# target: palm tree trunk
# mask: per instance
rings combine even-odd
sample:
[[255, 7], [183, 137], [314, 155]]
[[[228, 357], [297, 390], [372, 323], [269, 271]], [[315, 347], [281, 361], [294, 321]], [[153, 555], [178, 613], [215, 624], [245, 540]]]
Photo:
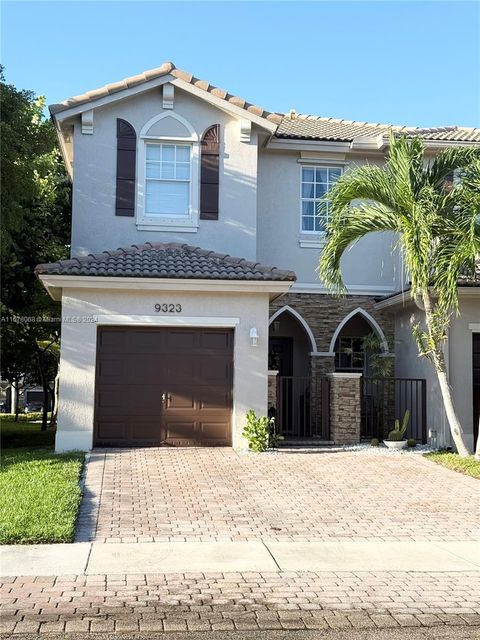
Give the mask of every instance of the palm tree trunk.
[[445, 411], [450, 428], [451, 435], [458, 453], [462, 457], [466, 457], [471, 454], [464, 441], [462, 428], [457, 416], [453, 403], [451, 389], [449, 385], [447, 376], [444, 356], [441, 345], [436, 344], [433, 334], [433, 310], [429, 290], [422, 292], [422, 297], [425, 313], [425, 319], [428, 332], [435, 345], [433, 353], [433, 361], [442, 396]]

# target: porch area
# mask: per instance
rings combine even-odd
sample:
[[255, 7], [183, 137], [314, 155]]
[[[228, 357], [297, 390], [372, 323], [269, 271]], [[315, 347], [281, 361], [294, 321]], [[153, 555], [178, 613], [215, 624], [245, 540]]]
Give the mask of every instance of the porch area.
[[270, 318], [268, 363], [269, 367], [268, 400], [268, 415], [275, 418], [275, 429], [284, 439], [281, 444], [309, 446], [350, 445], [374, 439], [383, 440], [394, 427], [396, 419], [402, 420], [407, 410], [410, 414], [406, 436], [423, 444], [427, 442], [427, 384], [425, 379], [398, 377], [395, 372], [395, 362], [391, 348], [394, 342], [394, 332], [389, 318], [385, 318], [376, 312], [372, 299], [365, 297], [350, 297], [340, 300], [324, 295], [288, 294], [283, 299], [290, 303], [275, 309]]

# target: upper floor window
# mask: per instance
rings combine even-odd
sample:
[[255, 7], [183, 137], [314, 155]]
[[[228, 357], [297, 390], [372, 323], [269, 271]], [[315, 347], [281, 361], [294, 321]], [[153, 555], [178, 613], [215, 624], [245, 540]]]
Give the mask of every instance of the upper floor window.
[[191, 201], [191, 145], [181, 144], [155, 143], [146, 143], [145, 216], [188, 216], [190, 212]]
[[324, 198], [332, 186], [340, 176], [342, 172], [342, 167], [301, 166], [301, 231], [308, 233], [317, 233], [324, 232], [330, 216], [330, 203]]

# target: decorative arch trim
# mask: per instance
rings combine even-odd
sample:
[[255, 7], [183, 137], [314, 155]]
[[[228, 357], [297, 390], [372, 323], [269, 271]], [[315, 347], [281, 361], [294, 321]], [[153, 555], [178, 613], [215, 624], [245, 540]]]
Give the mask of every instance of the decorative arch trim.
[[[189, 136], [178, 138], [183, 140], [198, 141], [198, 136], [195, 130], [189, 121], [177, 114], [171, 111], [166, 112], [168, 113], [162, 113], [155, 116], [150, 119], [142, 128], [140, 132], [140, 137], [149, 137], [148, 132], [152, 126], [163, 119], [167, 118], [171, 118], [178, 121], [186, 128], [190, 135]], [[166, 136], [161, 136], [166, 138]]]
[[330, 352], [335, 352], [335, 344], [343, 328], [349, 320], [359, 313], [370, 325], [377, 335], [380, 340], [383, 351], [386, 355], [389, 351], [388, 344], [383, 331], [377, 321], [366, 311], [359, 306], [344, 317], [337, 327], [330, 343]]
[[317, 347], [315, 338], [311, 329], [305, 319], [301, 315], [298, 311], [288, 305], [285, 305], [279, 309], [270, 317], [269, 324], [270, 325], [281, 315], [286, 312], [290, 314], [297, 319], [302, 326], [306, 333], [310, 342], [311, 348], [311, 352], [313, 355], [317, 354]]

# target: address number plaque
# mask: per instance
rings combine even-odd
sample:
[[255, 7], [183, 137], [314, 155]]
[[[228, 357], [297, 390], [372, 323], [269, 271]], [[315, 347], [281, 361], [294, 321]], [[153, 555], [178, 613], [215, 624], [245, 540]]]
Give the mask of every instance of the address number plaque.
[[174, 303], [158, 303], [154, 305], [154, 307], [156, 312], [161, 313], [178, 313], [182, 312], [182, 305]]

